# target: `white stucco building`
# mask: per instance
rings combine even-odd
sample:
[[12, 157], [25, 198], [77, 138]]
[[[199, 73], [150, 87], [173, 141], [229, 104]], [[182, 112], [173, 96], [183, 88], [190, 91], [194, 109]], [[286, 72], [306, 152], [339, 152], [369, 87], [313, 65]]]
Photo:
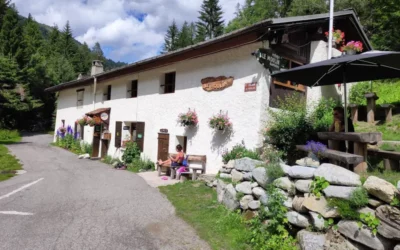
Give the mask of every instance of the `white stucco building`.
[[[263, 139], [261, 133], [268, 118], [267, 109], [274, 106], [274, 102], [279, 96], [296, 91], [303, 94], [311, 104], [322, 96], [340, 97], [336, 86], [309, 88], [291, 83], [282, 83], [274, 79], [270, 79], [270, 69], [259, 62], [254, 54], [260, 48], [279, 55], [282, 69], [327, 59], [327, 45], [324, 33], [328, 28], [328, 14], [309, 16], [266, 20], [254, 25], [199, 44], [135, 63], [107, 72], [102, 72], [101, 62], [93, 62], [91, 76], [58, 85], [47, 90], [59, 93], [57, 107], [56, 129], [63, 125], [74, 127], [75, 121], [88, 113], [101, 116], [104, 120], [102, 126], [75, 126], [77, 131], [84, 130], [82, 134], [85, 141], [93, 144], [93, 157], [103, 157], [107, 154], [117, 158], [124, 150], [122, 141], [129, 139], [137, 142], [142, 151], [142, 155], [154, 161], [165, 156], [169, 152], [174, 152], [177, 144], [183, 145], [187, 154], [207, 155], [207, 173], [216, 173], [221, 164], [221, 156], [224, 150], [244, 141], [247, 148], [260, 147]], [[353, 11], [335, 12], [335, 27], [347, 31], [346, 35], [352, 39], [362, 41], [367, 50], [372, 48], [362, 30]], [[208, 125], [209, 117], [221, 112], [228, 114], [233, 124], [231, 133], [211, 130]], [[233, 85], [217, 91], [203, 90], [202, 79], [219, 76], [233, 77]], [[177, 122], [178, 115], [189, 110], [196, 110], [200, 122], [196, 128], [183, 128]], [[104, 138], [103, 132], [111, 132], [111, 138]], [[253, 83], [252, 91], [244, 91], [251, 84]]]

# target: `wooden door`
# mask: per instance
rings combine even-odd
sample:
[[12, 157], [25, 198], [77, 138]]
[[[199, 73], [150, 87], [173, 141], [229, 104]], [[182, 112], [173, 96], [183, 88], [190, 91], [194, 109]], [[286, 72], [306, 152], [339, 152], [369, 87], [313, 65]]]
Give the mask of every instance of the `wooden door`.
[[101, 154], [101, 158], [103, 158], [107, 156], [108, 149], [109, 145], [109, 141], [107, 140], [101, 140], [102, 144]]
[[162, 160], [166, 160], [168, 159], [169, 141], [169, 134], [159, 133], [158, 136], [158, 151], [157, 160], [162, 159]]
[[92, 157], [98, 157], [99, 153], [100, 140], [101, 136], [101, 126], [99, 125], [95, 125], [94, 130], [93, 138], [92, 151]]
[[116, 122], [115, 134], [114, 139], [115, 137], [115, 146], [116, 148], [120, 148], [121, 146], [122, 128], [122, 122]]

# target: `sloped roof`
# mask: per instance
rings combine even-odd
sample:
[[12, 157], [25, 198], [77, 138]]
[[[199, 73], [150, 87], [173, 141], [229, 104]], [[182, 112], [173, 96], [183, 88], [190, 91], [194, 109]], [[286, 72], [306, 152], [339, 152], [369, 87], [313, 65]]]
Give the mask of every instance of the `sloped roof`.
[[[329, 17], [329, 13], [325, 13], [323, 14], [278, 18], [267, 19], [254, 24], [248, 27], [243, 28], [206, 41], [170, 52], [149, 58], [101, 73], [95, 75], [84, 79], [75, 80], [57, 85], [46, 89], [45, 91], [52, 92], [56, 92], [65, 89], [81, 86], [89, 85], [93, 83], [93, 79], [96, 78], [98, 82], [109, 78], [141, 71], [142, 66], [149, 64], [155, 64], [153, 68], [164, 66], [156, 64], [161, 60], [180, 56], [182, 57], [187, 54], [196, 50], [202, 49], [218, 43], [224, 42], [248, 34], [257, 30], [264, 29], [278, 25], [289, 25], [291, 24], [298, 25], [314, 21], [328, 19]], [[351, 18], [359, 34], [366, 49], [371, 50], [372, 46], [362, 28], [354, 11], [352, 10], [346, 10], [342, 11], [334, 12], [334, 17], [347, 17]], [[255, 43], [257, 40], [253, 40]]]

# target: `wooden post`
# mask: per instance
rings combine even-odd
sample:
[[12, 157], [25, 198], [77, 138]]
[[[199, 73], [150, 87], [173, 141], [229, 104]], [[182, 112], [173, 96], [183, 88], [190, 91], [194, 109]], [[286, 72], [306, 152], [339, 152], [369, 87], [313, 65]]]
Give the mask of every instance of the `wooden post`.
[[351, 119], [353, 123], [359, 122], [358, 121], [358, 105], [356, 104], [350, 104], [349, 106], [351, 109]]
[[391, 122], [392, 120], [392, 111], [393, 105], [389, 104], [384, 104], [380, 106], [385, 109], [385, 117], [386, 122]]
[[384, 159], [384, 166], [386, 170], [392, 171], [396, 171], [400, 170], [400, 167], [399, 160], [393, 159]]
[[376, 104], [376, 100], [380, 98], [375, 94], [377, 93], [368, 93], [364, 95], [367, 99], [367, 122], [371, 123], [375, 122], [375, 114]]
[[354, 142], [354, 154], [358, 155], [363, 156], [364, 160], [363, 162], [357, 164], [354, 168], [354, 172], [358, 174], [367, 172], [368, 165], [367, 164], [367, 143]]

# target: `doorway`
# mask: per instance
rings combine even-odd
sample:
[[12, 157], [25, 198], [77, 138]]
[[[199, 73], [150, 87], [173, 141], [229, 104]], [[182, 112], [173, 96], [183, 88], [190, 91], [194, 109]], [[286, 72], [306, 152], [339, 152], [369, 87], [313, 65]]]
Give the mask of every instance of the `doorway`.
[[169, 134], [163, 133], [159, 133], [158, 136], [158, 149], [157, 160], [161, 159], [163, 161], [168, 159], [169, 149]]
[[98, 157], [99, 155], [99, 151], [101, 136], [101, 125], [95, 125], [94, 129], [93, 138], [92, 153], [92, 157]]

